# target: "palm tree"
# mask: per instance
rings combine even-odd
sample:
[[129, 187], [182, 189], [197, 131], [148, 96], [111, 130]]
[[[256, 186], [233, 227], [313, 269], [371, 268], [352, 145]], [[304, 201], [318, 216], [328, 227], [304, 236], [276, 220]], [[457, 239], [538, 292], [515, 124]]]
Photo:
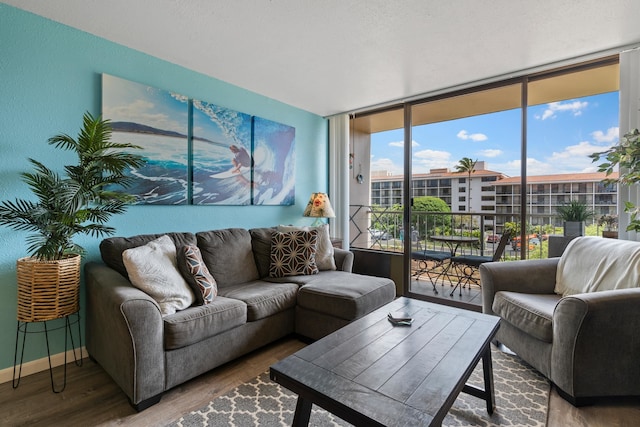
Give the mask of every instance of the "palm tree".
[[467, 211], [470, 212], [471, 186], [470, 188], [471, 180], [471, 174], [475, 171], [475, 167], [477, 160], [473, 160], [467, 157], [463, 157], [455, 167], [458, 173], [462, 173], [466, 172], [468, 175], [468, 182], [467, 207]]

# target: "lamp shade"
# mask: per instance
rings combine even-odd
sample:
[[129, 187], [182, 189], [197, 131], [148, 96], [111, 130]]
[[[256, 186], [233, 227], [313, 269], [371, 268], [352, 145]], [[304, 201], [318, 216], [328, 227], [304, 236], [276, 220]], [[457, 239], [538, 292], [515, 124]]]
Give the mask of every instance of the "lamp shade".
[[332, 218], [336, 216], [331, 205], [329, 198], [326, 193], [312, 193], [312, 194], [303, 214], [303, 216], [307, 217], [326, 218]]

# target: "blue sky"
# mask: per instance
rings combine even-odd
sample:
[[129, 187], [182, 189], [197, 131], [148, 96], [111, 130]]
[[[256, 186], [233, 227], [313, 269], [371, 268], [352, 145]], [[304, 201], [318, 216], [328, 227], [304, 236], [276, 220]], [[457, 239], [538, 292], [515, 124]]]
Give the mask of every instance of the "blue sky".
[[[527, 164], [528, 176], [565, 173], [594, 172], [598, 168], [587, 156], [592, 153], [605, 150], [618, 141], [619, 105], [619, 92], [610, 93], [528, 107], [528, 143]], [[519, 109], [414, 127], [412, 147], [413, 173], [428, 173], [430, 169], [446, 167], [455, 172], [455, 165], [464, 157], [485, 161], [485, 168], [512, 176], [520, 176], [521, 154], [520, 150], [521, 114]], [[372, 134], [371, 171], [386, 170], [395, 174], [403, 174], [403, 131], [402, 129]]]

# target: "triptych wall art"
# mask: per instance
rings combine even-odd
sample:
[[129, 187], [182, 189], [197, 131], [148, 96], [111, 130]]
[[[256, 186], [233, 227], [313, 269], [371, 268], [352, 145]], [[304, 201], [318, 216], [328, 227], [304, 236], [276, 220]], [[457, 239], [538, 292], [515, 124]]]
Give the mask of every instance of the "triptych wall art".
[[134, 178], [134, 185], [126, 191], [135, 197], [137, 204], [179, 205], [183, 204], [206, 205], [293, 205], [295, 201], [295, 128], [290, 126], [242, 113], [204, 101], [198, 100], [109, 75], [102, 74], [102, 117], [111, 121], [113, 141], [131, 143], [143, 147], [142, 155], [148, 160], [144, 167], [129, 172]]

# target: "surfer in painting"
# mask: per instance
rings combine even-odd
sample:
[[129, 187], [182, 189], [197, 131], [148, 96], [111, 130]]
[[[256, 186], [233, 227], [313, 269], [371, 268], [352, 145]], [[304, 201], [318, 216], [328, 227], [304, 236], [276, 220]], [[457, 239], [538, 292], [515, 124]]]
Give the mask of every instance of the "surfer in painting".
[[244, 147], [239, 147], [235, 145], [230, 145], [230, 149], [234, 156], [232, 160], [234, 166], [233, 173], [239, 173], [242, 167], [251, 167], [252, 163], [252, 159]]

